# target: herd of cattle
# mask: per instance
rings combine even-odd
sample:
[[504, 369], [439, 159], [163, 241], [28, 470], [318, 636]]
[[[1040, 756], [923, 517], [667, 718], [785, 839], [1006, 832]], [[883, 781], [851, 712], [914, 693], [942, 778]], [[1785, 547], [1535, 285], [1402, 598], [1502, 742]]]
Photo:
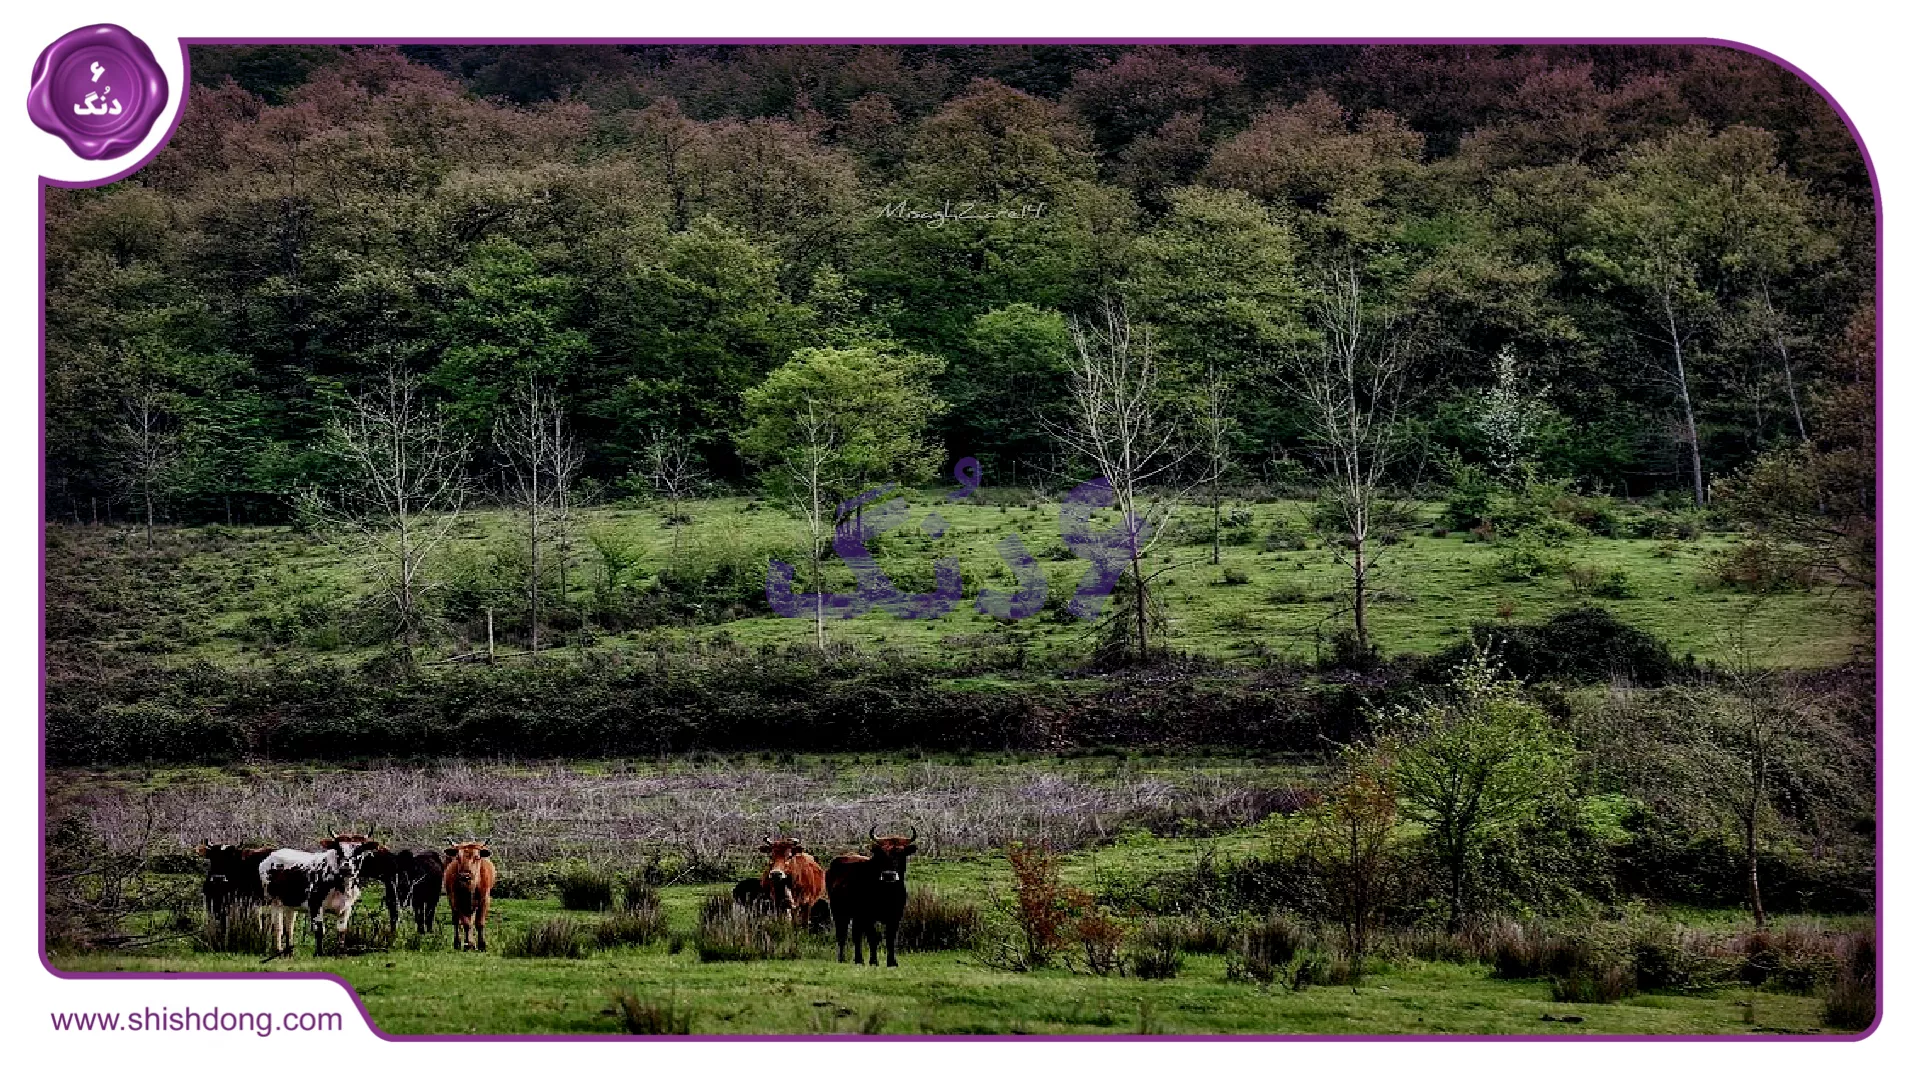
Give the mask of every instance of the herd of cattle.
[[[316, 849], [254, 848], [205, 841], [196, 852], [208, 862], [203, 888], [209, 914], [222, 937], [237, 910], [261, 908], [272, 932], [272, 957], [292, 955], [295, 919], [302, 909], [308, 913], [316, 955], [324, 951], [326, 917], [333, 916], [341, 946], [364, 881], [382, 884], [390, 936], [396, 932], [403, 903], [411, 909], [418, 934], [431, 934], [443, 892], [453, 919], [455, 948], [485, 950], [488, 915], [496, 874], [488, 841], [457, 843], [450, 838], [442, 851], [391, 850], [368, 833], [331, 833]], [[760, 876], [739, 881], [732, 895], [737, 904], [751, 911], [787, 917], [801, 927], [810, 926], [823, 903], [831, 915], [842, 963], [851, 931], [855, 964], [862, 963], [862, 936], [866, 941], [866, 962], [877, 965], [880, 941], [884, 933], [888, 966], [897, 966], [894, 947], [907, 900], [907, 858], [916, 852], [917, 829], [906, 836], [882, 836], [870, 828], [868, 854], [841, 854], [823, 868], [796, 837], [766, 837], [759, 850], [768, 860]]]

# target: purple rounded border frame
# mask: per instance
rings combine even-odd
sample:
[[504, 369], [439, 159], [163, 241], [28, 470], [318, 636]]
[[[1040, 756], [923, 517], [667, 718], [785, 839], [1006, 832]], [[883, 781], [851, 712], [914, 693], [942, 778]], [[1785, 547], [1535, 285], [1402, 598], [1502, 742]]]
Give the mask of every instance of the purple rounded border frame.
[[[330, 972], [70, 972], [55, 967], [46, 951], [45, 915], [46, 711], [46, 281], [45, 188], [89, 189], [123, 180], [145, 166], [166, 147], [184, 115], [191, 86], [190, 47], [232, 45], [884, 45], [1541, 45], [1654, 45], [1728, 48], [1763, 59], [1800, 79], [1840, 117], [1865, 162], [1873, 197], [1875, 258], [1875, 553], [1884, 547], [1884, 359], [1885, 311], [1884, 209], [1880, 182], [1870, 153], [1852, 118], [1827, 89], [1791, 62], [1758, 47], [1726, 39], [1634, 37], [1536, 38], [1339, 37], [1321, 38], [1152, 37], [1134, 38], [907, 37], [699, 38], [593, 37], [551, 38], [371, 37], [285, 38], [181, 38], [182, 83], [173, 120], [153, 150], [123, 170], [97, 181], [62, 181], [41, 177], [38, 205], [40, 330], [38, 408], [39, 554], [38, 667], [38, 832], [40, 872], [37, 882], [37, 955], [48, 974], [67, 980], [316, 980], [333, 982], [346, 991], [373, 1035], [390, 1042], [641, 1042], [647, 1037], [618, 1034], [394, 1034], [380, 1028], [347, 978]], [[1124, 1035], [1084, 1034], [984, 1035], [737, 1034], [670, 1036], [684, 1042], [894, 1041], [899, 1042], [1051, 1041], [1068, 1042], [1757, 1042], [1859, 1042], [1875, 1034], [1885, 1017], [1884, 978], [1876, 980], [1876, 1018], [1864, 1031], [1850, 1034], [1503, 1034], [1310, 1034]], [[1876, 968], [1884, 961], [1885, 840], [1884, 681], [1884, 586], [1876, 578], [1874, 619], [1876, 788], [1875, 913]]]

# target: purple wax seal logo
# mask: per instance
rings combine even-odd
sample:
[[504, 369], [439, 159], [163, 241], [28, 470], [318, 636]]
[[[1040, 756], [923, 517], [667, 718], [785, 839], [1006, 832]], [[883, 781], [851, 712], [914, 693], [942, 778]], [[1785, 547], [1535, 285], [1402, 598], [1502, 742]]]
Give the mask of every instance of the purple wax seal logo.
[[146, 43], [123, 28], [109, 23], [71, 31], [46, 48], [35, 63], [28, 100], [28, 112], [35, 125], [63, 139], [77, 156], [91, 160], [115, 159], [138, 147], [164, 110], [169, 96], [166, 78]]

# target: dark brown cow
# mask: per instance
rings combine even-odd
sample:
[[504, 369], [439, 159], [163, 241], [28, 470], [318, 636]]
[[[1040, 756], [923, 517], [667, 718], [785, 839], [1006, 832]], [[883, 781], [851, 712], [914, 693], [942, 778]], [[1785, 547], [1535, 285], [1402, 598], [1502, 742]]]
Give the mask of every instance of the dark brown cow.
[[262, 904], [265, 898], [259, 868], [261, 863], [274, 849], [270, 847], [244, 848], [238, 845], [220, 844], [207, 839], [195, 852], [209, 862], [203, 885], [203, 893], [208, 913], [223, 936], [232, 912], [236, 907], [250, 907]]
[[804, 928], [810, 924], [813, 907], [825, 896], [825, 882], [823, 869], [797, 838], [777, 839], [767, 836], [760, 850], [768, 856], [769, 863], [761, 878], [762, 889], [775, 912], [788, 912], [795, 924]]
[[473, 948], [476, 935], [478, 951], [486, 951], [485, 929], [490, 903], [490, 893], [495, 881], [495, 871], [487, 841], [454, 844], [450, 838], [443, 854], [446, 860], [442, 879], [454, 925], [454, 941], [457, 949]]
[[867, 963], [877, 965], [881, 933], [876, 924], [884, 929], [888, 966], [898, 966], [894, 948], [907, 897], [907, 858], [916, 852], [917, 829], [908, 836], [877, 836], [877, 826], [870, 830], [871, 845], [868, 856], [845, 854], [835, 858], [826, 870], [826, 889], [832, 910], [840, 961], [844, 963], [850, 928], [854, 939], [854, 964], [861, 964], [861, 936], [867, 937]]

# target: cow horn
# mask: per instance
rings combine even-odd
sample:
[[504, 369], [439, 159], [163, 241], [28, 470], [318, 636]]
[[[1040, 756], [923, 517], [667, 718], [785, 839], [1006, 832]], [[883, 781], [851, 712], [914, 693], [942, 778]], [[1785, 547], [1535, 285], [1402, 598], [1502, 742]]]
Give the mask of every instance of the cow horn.
[[870, 828], [869, 836], [871, 840], [878, 840], [877, 831], [877, 824]]
[[917, 827], [910, 826], [909, 844], [917, 841]]
[[765, 835], [763, 838], [763, 844], [770, 847], [774, 842], [772, 835]]

